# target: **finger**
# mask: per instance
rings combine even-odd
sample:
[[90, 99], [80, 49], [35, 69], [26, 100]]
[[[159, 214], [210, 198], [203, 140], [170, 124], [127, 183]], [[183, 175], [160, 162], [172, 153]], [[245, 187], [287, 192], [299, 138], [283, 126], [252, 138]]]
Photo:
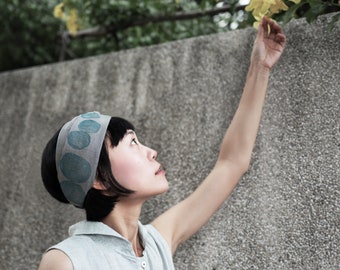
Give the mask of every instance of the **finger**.
[[270, 34], [270, 30], [271, 30], [269, 22], [271, 21], [266, 17], [263, 17], [261, 21], [261, 24], [260, 24], [262, 31], [262, 37], [268, 38], [268, 37]]
[[283, 31], [282, 32], [282, 27], [280, 25], [273, 21], [270, 22], [271, 29], [272, 29], [274, 33], [282, 33]]
[[267, 24], [271, 22], [272, 21], [268, 18], [264, 16], [262, 19], [262, 23], [265, 24]]
[[264, 20], [262, 19], [258, 27], [258, 32], [257, 36], [259, 39], [263, 39], [264, 33]]
[[276, 23], [277, 22], [273, 22], [269, 24], [271, 28], [270, 35], [269, 34], [268, 38], [274, 40], [275, 42], [280, 44], [283, 45], [285, 44], [286, 37], [285, 36], [283, 33], [281, 26]]
[[284, 34], [280, 33], [278, 33], [275, 37], [274, 41], [278, 43], [282, 46], [284, 46], [286, 42], [286, 36]]

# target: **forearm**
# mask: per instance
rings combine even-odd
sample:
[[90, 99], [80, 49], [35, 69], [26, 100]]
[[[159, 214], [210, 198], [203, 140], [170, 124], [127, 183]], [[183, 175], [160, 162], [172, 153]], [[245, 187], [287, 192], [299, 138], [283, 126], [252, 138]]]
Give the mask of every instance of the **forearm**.
[[269, 74], [270, 70], [256, 63], [251, 63], [244, 88], [239, 105], [231, 122], [222, 142], [218, 160], [217, 162], [226, 161], [231, 161], [245, 170], [248, 168], [260, 121], [268, 83]]
[[177, 220], [175, 238], [171, 242], [174, 247], [185, 240], [199, 229], [204, 224], [208, 221], [211, 216], [220, 206], [231, 193], [234, 188], [243, 174], [248, 168], [252, 151], [254, 145], [259, 124], [267, 87], [269, 75], [269, 69], [265, 69], [261, 68], [256, 65], [251, 64], [248, 73], [243, 93], [241, 97], [240, 102], [232, 121], [224, 137], [216, 166], [196, 190], [188, 198], [172, 208], [168, 215], [175, 221], [178, 214], [181, 218]]

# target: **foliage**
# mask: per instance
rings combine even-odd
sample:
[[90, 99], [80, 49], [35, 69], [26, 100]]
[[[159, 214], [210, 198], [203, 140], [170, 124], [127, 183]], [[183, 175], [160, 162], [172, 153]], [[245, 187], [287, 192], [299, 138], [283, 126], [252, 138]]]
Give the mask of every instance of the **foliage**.
[[[304, 18], [310, 23], [316, 20], [318, 16], [327, 13], [336, 12], [340, 11], [340, 0], [291, 0], [289, 1], [284, 1], [287, 6], [287, 10], [285, 10], [273, 15], [272, 18], [283, 23], [284, 24], [295, 18]], [[330, 26], [334, 24], [336, 20], [338, 20], [339, 14], [333, 16], [333, 21]]]
[[[89, 1], [67, 0], [63, 2], [64, 4], [64, 11], [66, 15], [64, 21], [67, 23], [69, 17], [67, 14], [74, 9], [78, 11], [77, 28], [80, 30], [94, 27], [93, 35], [89, 35], [85, 45], [83, 39], [73, 38], [74, 35], [67, 36], [72, 41], [66, 40], [69, 51], [76, 55], [87, 56], [106, 52], [132, 48], [139, 46], [145, 46], [202, 35], [214, 33], [222, 30], [211, 16], [207, 16], [185, 20], [171, 20], [173, 14], [178, 13], [185, 14], [199, 10], [207, 10], [213, 8], [216, 4], [216, 0], [190, 1], [139, 1], [135, 0], [129, 1], [125, 0], [107, 1]], [[228, 2], [232, 9], [237, 4], [238, 0], [229, 0]], [[161, 20], [164, 18], [169, 18], [166, 20]], [[95, 33], [105, 33], [99, 35]]]
[[[284, 8], [270, 10], [271, 12], [262, 15], [270, 16], [277, 21], [285, 23], [294, 18], [305, 17], [310, 23], [323, 13], [340, 11], [339, 0], [254, 0], [248, 9], [254, 12], [244, 12], [245, 6], [239, 6], [239, 0], [117, 0], [34, 0], [27, 1], [10, 0], [1, 0], [0, 4], [1, 26], [0, 40], [0, 71], [8, 70], [95, 55], [140, 46], [144, 46], [223, 31], [250, 26], [261, 17], [263, 12], [255, 12], [256, 8], [250, 9], [251, 5], [255, 6], [260, 5], [264, 11], [263, 3], [272, 2], [281, 3]], [[339, 12], [333, 19], [334, 23], [340, 17]]]
[[30, 1], [8, 0], [2, 0], [0, 3], [0, 15], [1, 19], [0, 26], [1, 31], [0, 34], [0, 71], [15, 69], [35, 65], [39, 65], [58, 61], [58, 50], [60, 50], [57, 44], [59, 40], [57, 34], [60, 27], [60, 22], [52, 16], [51, 11], [58, 1], [48, 0], [50, 1]]

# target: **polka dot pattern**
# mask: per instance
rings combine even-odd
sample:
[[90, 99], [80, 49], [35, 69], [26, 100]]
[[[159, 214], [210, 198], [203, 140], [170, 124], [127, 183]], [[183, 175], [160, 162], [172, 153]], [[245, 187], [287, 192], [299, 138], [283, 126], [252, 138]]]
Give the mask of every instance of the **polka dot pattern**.
[[91, 166], [88, 161], [81, 157], [75, 154], [71, 153], [65, 153], [62, 157], [60, 161], [60, 169], [61, 171], [67, 179], [72, 181], [75, 183], [80, 183], [84, 182], [88, 180], [91, 174]]
[[68, 136], [67, 141], [68, 139], [68, 144], [73, 148], [78, 149], [82, 149], [88, 146], [90, 143], [91, 138], [90, 138], [89, 134], [83, 131], [72, 131]]
[[61, 188], [66, 198], [73, 204], [78, 207], [82, 207], [85, 198], [88, 191], [92, 186], [94, 181], [96, 171], [102, 144], [105, 137], [106, 129], [111, 117], [106, 115], [102, 115], [98, 112], [90, 112], [76, 117], [64, 125], [59, 134], [56, 151], [56, 160], [58, 176]]
[[82, 131], [90, 133], [97, 133], [101, 126], [96, 121], [92, 120], [83, 120], [78, 126], [78, 128]]

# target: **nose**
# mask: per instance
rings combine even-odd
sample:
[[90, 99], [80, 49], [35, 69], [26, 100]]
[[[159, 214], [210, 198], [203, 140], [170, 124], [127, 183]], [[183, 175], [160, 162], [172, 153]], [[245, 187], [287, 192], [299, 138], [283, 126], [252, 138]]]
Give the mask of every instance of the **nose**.
[[147, 155], [150, 161], [151, 160], [155, 160], [157, 156], [157, 151], [147, 147]]

